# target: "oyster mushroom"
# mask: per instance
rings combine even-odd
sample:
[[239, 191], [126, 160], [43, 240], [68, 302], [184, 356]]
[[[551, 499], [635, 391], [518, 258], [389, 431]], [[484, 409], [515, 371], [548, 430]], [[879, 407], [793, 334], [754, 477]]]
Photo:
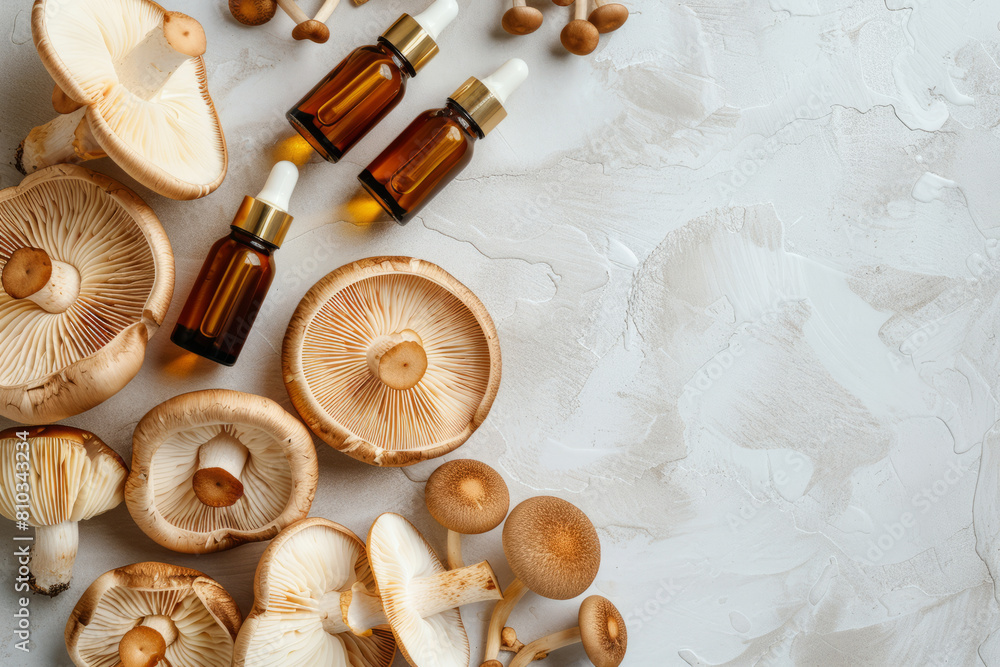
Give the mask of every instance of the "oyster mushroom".
[[29, 176], [18, 186], [0, 191], [0, 284], [0, 416], [24, 423], [48, 423], [82, 413], [120, 391], [138, 372], [143, 362], [147, 342], [163, 321], [172, 296], [174, 271], [172, 252], [166, 234], [152, 210], [131, 191], [110, 178], [73, 165], [59, 165]]
[[53, 96], [58, 111], [70, 111], [32, 130], [21, 145], [17, 166], [26, 174], [57, 163], [76, 162], [107, 156], [139, 182], [158, 193], [176, 199], [195, 199], [216, 190], [225, 177], [228, 159], [223, 133], [209, 92], [203, 58], [207, 40], [200, 24], [190, 16], [165, 10], [150, 0], [36, 0], [32, 12], [32, 33], [39, 56], [60, 92]]
[[448, 568], [453, 569], [463, 567], [461, 535], [480, 534], [494, 529], [503, 522], [509, 508], [509, 493], [506, 483], [496, 470], [484, 463], [469, 459], [461, 459], [445, 463], [432, 473], [425, 486], [425, 500], [429, 511], [436, 521], [448, 530]]
[[501, 644], [501, 634], [509, 615], [526, 592], [530, 590], [549, 599], [564, 600], [579, 596], [590, 586], [597, 574], [600, 563], [600, 542], [593, 524], [583, 512], [567, 501], [552, 496], [540, 496], [527, 499], [512, 510], [506, 521], [503, 532], [503, 545], [505, 554], [516, 578], [504, 591], [503, 599], [496, 604], [492, 613], [488, 630], [484, 663], [497, 658]]
[[242, 626], [234, 651], [233, 667], [281, 667], [287, 665], [341, 665], [355, 667], [390, 667], [396, 653], [395, 637], [387, 626], [373, 628], [368, 636], [356, 636], [342, 619], [341, 599], [352, 597], [352, 587], [357, 586], [366, 591], [375, 587], [364, 544], [352, 532], [340, 525], [321, 518], [307, 518], [287, 527], [271, 542], [261, 557], [254, 581], [254, 607]]
[[368, 558], [378, 591], [377, 595], [356, 584], [351, 593], [341, 597], [342, 619], [357, 635], [387, 623], [395, 635], [398, 648], [413, 667], [467, 667], [470, 659], [469, 641], [458, 608], [467, 604], [500, 598], [501, 594], [492, 567], [485, 561], [455, 570], [446, 570], [424, 538], [408, 520], [396, 514], [386, 513], [378, 517], [370, 529], [367, 545]]
[[627, 630], [623, 617], [615, 606], [606, 598], [599, 596], [590, 596], [584, 600], [579, 610], [577, 627], [548, 635], [521, 648], [508, 667], [524, 667], [541, 655], [546, 655], [554, 650], [582, 642], [587, 656], [595, 667], [618, 667], [624, 659], [627, 647]]
[[274, 537], [282, 528], [308, 515], [317, 486], [318, 466], [312, 438], [304, 426], [272, 400], [231, 390], [216, 389], [182, 394], [159, 405], [144, 416], [133, 433], [133, 468], [125, 489], [126, 504], [137, 525], [156, 542], [172, 550], [188, 553], [208, 553]]
[[65, 642], [70, 658], [77, 667], [139, 667], [197, 665], [201, 667], [230, 667], [234, 642], [241, 623], [241, 614], [235, 602], [216, 581], [195, 570], [163, 563], [145, 562], [117, 568], [102, 575], [90, 585], [72, 611], [65, 629]]
[[383, 466], [405, 466], [448, 453], [466, 441], [487, 416], [500, 384], [501, 356], [495, 328], [484, 306], [470, 290], [433, 263], [404, 257], [376, 257], [353, 262], [325, 276], [305, 295], [291, 319], [284, 341], [282, 357], [285, 383], [295, 408], [316, 435], [339, 450], [366, 463]]
[[78, 523], [116, 507], [123, 500], [123, 487], [128, 471], [123, 460], [97, 437], [86, 431], [65, 426], [44, 426], [28, 428], [13, 428], [0, 432], [0, 514], [11, 520], [23, 521], [36, 528], [31, 552], [29, 586], [36, 592], [54, 597], [69, 587], [78, 547]]

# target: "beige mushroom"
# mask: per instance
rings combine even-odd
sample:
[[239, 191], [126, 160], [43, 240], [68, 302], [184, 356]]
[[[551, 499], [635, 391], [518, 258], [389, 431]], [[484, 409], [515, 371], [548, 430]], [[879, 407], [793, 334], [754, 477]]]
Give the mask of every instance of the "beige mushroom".
[[575, 55], [587, 55], [595, 50], [599, 42], [600, 34], [596, 26], [587, 20], [588, 0], [574, 0], [574, 18], [561, 30], [560, 39], [562, 44], [566, 50]]
[[527, 6], [526, 0], [513, 0], [513, 6], [505, 12], [502, 18], [502, 26], [506, 32], [515, 35], [524, 35], [532, 33], [540, 27], [543, 21], [543, 14], [536, 8]]
[[425, 486], [425, 501], [429, 511], [436, 521], [448, 530], [448, 568], [453, 569], [463, 567], [461, 535], [481, 534], [494, 529], [502, 523], [509, 509], [509, 493], [506, 483], [496, 470], [484, 463], [469, 459], [460, 459], [443, 464], [432, 473]]
[[495, 327], [484, 306], [469, 289], [433, 263], [404, 257], [375, 257], [354, 262], [327, 275], [305, 295], [292, 318], [285, 336], [282, 357], [285, 383], [295, 408], [315, 434], [337, 449], [370, 465], [405, 466], [448, 453], [465, 442], [486, 418], [500, 384], [501, 358]]
[[233, 667], [251, 667], [295, 665], [321, 666], [340, 665], [355, 667], [390, 667], [396, 654], [396, 641], [388, 626], [376, 627], [366, 636], [355, 635], [343, 620], [341, 602], [345, 595], [350, 599], [352, 587], [357, 586], [366, 591], [374, 591], [375, 587], [364, 544], [352, 532], [340, 525], [321, 518], [308, 518], [288, 526], [271, 542], [260, 558], [254, 582], [254, 606], [242, 627], [234, 649]]
[[564, 600], [579, 596], [590, 586], [597, 574], [600, 563], [600, 542], [593, 524], [581, 510], [567, 501], [552, 496], [540, 496], [527, 499], [512, 510], [504, 526], [503, 535], [503, 547], [511, 568], [517, 578], [504, 590], [503, 599], [496, 604], [492, 613], [488, 630], [484, 663], [496, 659], [500, 649], [502, 631], [511, 612], [526, 592], [530, 590], [549, 599]]
[[153, 667], [157, 665], [212, 667], [230, 667], [234, 642], [241, 623], [241, 614], [234, 600], [216, 581], [195, 570], [163, 563], [145, 562], [117, 568], [102, 575], [88, 588], [72, 611], [65, 629], [65, 642], [70, 657], [76, 667]]
[[173, 256], [167, 236], [152, 210], [132, 192], [112, 179], [75, 165], [60, 165], [29, 176], [19, 185], [0, 192], [0, 341], [0, 416], [24, 423], [51, 423], [86, 411], [118, 392], [137, 374], [143, 362], [146, 345], [165, 317], [173, 291]]
[[225, 177], [228, 159], [223, 133], [208, 89], [203, 54], [206, 47], [205, 34], [197, 20], [177, 12], [168, 12], [151, 0], [36, 0], [32, 12], [32, 35], [43, 64], [56, 83], [54, 105], [63, 115], [32, 130], [19, 149], [17, 165], [26, 174], [57, 163], [76, 162], [107, 156], [139, 182], [158, 193], [176, 199], [195, 199], [216, 190]]
[[599, 596], [590, 596], [584, 600], [579, 610], [577, 627], [548, 635], [521, 648], [508, 667], [525, 667], [540, 656], [545, 656], [554, 650], [582, 642], [587, 656], [595, 667], [618, 667], [624, 659], [627, 647], [627, 630], [623, 617], [615, 606], [606, 598]]
[[215, 389], [182, 394], [159, 405], [145, 415], [134, 430], [132, 469], [125, 490], [126, 505], [138, 526], [156, 542], [172, 550], [188, 553], [208, 553], [274, 537], [282, 528], [308, 515], [317, 486], [318, 464], [311, 436], [301, 423], [270, 399], [230, 390]]
[[90, 432], [65, 426], [44, 426], [28, 428], [13, 428], [0, 432], [0, 515], [36, 527], [31, 551], [29, 585], [36, 592], [54, 597], [69, 587], [78, 547], [78, 523], [116, 507], [123, 500], [123, 488], [128, 471], [123, 459]]
[[595, 8], [588, 17], [588, 21], [596, 27], [599, 33], [603, 34], [615, 31], [623, 25], [627, 20], [629, 16], [629, 11], [624, 5], [606, 0], [595, 0]]
[[464, 605], [500, 598], [501, 593], [493, 570], [486, 561], [455, 570], [446, 570], [422, 535], [408, 520], [396, 514], [386, 513], [378, 517], [369, 531], [367, 549], [370, 566], [377, 586], [378, 595], [356, 584], [350, 594], [341, 595], [340, 601], [343, 622], [358, 635], [387, 623], [395, 635], [399, 650], [413, 667], [468, 667], [471, 647], [458, 609]]

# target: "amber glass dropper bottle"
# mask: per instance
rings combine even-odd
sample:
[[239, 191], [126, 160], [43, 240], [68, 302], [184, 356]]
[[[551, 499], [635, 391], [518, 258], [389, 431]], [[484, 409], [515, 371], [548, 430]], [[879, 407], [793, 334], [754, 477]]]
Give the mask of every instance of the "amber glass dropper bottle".
[[256, 197], [245, 197], [231, 225], [231, 233], [214, 244], [199, 274], [171, 336], [171, 340], [180, 347], [223, 365], [231, 366], [236, 363], [276, 273], [272, 252], [280, 247], [293, 219], [287, 212], [290, 197], [298, 180], [298, 170], [292, 162], [283, 161], [275, 164], [264, 187]]
[[405, 92], [408, 79], [415, 76], [439, 51], [436, 40], [441, 31], [454, 19], [458, 12], [457, 0], [437, 0], [414, 18], [405, 13], [380, 37], [375, 45], [361, 47], [353, 51], [307, 94], [286, 116], [292, 125], [320, 155], [330, 162], [337, 162], [400, 102]]
[[504, 106], [506, 99], [529, 75], [525, 61], [515, 58], [508, 61], [490, 76], [482, 80], [471, 77], [448, 99], [446, 108], [423, 111], [358, 177], [364, 187], [398, 223], [404, 224], [446, 185], [465, 168], [471, 160], [475, 142], [490, 133], [507, 115]]

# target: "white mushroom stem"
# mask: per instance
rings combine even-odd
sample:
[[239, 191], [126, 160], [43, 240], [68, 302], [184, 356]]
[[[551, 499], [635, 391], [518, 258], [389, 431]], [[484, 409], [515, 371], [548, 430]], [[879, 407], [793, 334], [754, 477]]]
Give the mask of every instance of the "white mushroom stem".
[[58, 116], [48, 123], [34, 128], [22, 143], [17, 162], [18, 169], [24, 173], [32, 173], [42, 168], [56, 164], [69, 163], [75, 164], [88, 160], [104, 157], [105, 153], [95, 141], [85, 118], [86, 108], [80, 108], [75, 111]]
[[392, 389], [407, 390], [419, 383], [427, 368], [427, 359], [422, 340], [418, 334], [411, 330], [404, 330], [393, 334], [380, 336], [371, 342], [366, 354], [366, 359], [369, 369], [373, 376]]
[[330, 17], [338, 5], [341, 0], [325, 0], [324, 4], [320, 8], [313, 19], [314, 20], [325, 23]]
[[492, 613], [488, 629], [484, 662], [496, 659], [499, 654], [503, 629], [512, 611], [528, 589], [519, 579], [515, 579], [503, 593], [503, 597], [495, 606]]
[[249, 457], [249, 450], [235, 437], [227, 431], [223, 431], [199, 447], [198, 456], [198, 468], [193, 477], [192, 484], [195, 493], [201, 502], [212, 507], [227, 507], [238, 501], [243, 495], [244, 490], [240, 478]]
[[309, 21], [310, 19], [294, 0], [277, 0], [277, 3], [282, 10], [286, 12], [289, 16], [296, 24], [300, 24]]
[[205, 51], [206, 39], [202, 26], [195, 19], [177, 12], [166, 12], [162, 26], [151, 30], [139, 44], [114, 64], [120, 83], [134, 94], [143, 99], [149, 99], [156, 95], [174, 72], [189, 59], [202, 55]]
[[[477, 602], [500, 599], [501, 593], [494, 572], [488, 562], [483, 561], [477, 564], [427, 577], [412, 579], [407, 586], [409, 596], [415, 606], [414, 612], [422, 618], [428, 618], [448, 610]], [[343, 618], [355, 634], [365, 635], [374, 627], [388, 623], [377, 596], [355, 586], [350, 599], [342, 609]]]
[[153, 629], [163, 638], [166, 645], [168, 646], [172, 644], [177, 640], [179, 633], [174, 621], [168, 616], [164, 615], [151, 615], [143, 618], [138, 627], [147, 627]]
[[448, 529], [447, 542], [447, 560], [449, 569], [454, 570], [464, 567], [463, 554], [462, 556], [461, 534]]
[[0, 281], [5, 292], [14, 299], [28, 299], [47, 312], [55, 314], [62, 313], [69, 309], [79, 296], [81, 280], [80, 275], [76, 268], [67, 263], [51, 259], [45, 251], [37, 248], [21, 248], [13, 253], [0, 273]]
[[548, 635], [526, 645], [517, 653], [508, 667], [524, 667], [536, 659], [541, 659], [545, 657], [552, 651], [581, 642], [581, 632], [579, 627], [570, 629]]
[[574, 7], [574, 20], [581, 20], [586, 21], [588, 16], [589, 0], [575, 0]]
[[31, 585], [33, 590], [47, 595], [54, 596], [68, 588], [72, 575], [73, 565], [77, 554], [79, 537], [77, 522], [70, 521], [50, 526], [41, 526], [36, 528], [30, 563], [30, 571], [33, 578]]

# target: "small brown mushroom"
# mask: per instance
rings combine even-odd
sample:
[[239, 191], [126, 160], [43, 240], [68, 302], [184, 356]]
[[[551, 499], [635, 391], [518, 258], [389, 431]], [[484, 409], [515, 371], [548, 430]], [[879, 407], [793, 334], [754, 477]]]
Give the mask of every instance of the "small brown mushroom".
[[511, 568], [517, 578], [505, 589], [503, 599], [496, 604], [492, 613], [488, 630], [484, 662], [496, 659], [500, 650], [502, 630], [510, 614], [521, 598], [529, 590], [550, 599], [563, 600], [582, 594], [592, 583], [599, 569], [601, 548], [597, 532], [588, 517], [579, 508], [564, 500], [549, 496], [538, 496], [524, 501], [512, 510], [506, 521], [503, 532], [503, 547]]
[[296, 40], [309, 40], [321, 44], [329, 40], [330, 32], [325, 22], [332, 14], [340, 0], [325, 0], [313, 19], [306, 15], [294, 0], [276, 0], [278, 5], [283, 9], [296, 24], [291, 36]]
[[513, 6], [505, 12], [502, 18], [502, 26], [505, 31], [513, 35], [524, 35], [532, 33], [540, 27], [543, 21], [543, 14], [536, 8], [526, 6], [526, 0], [513, 0]]
[[517, 653], [508, 667], [525, 667], [539, 656], [544, 656], [554, 650], [581, 642], [588, 657], [595, 667], [618, 667], [623, 660], [627, 649], [627, 630], [623, 617], [615, 606], [606, 598], [599, 596], [590, 596], [584, 600], [579, 611], [577, 627], [548, 635], [525, 646]]
[[574, 7], [574, 19], [563, 28], [560, 37], [561, 42], [565, 49], [571, 53], [580, 56], [587, 55], [595, 50], [599, 42], [599, 33], [597, 28], [587, 20], [588, 0], [575, 0]]
[[162, 546], [185, 553], [207, 553], [228, 549], [244, 543], [272, 539], [282, 528], [308, 515], [317, 485], [318, 467], [314, 445], [307, 428], [272, 400], [235, 391], [218, 389], [193, 392], [175, 397], [152, 409], [138, 424], [133, 435], [133, 471], [125, 488], [126, 504], [137, 525]]
[[627, 20], [629, 16], [629, 11], [624, 5], [606, 0], [595, 0], [596, 7], [590, 14], [588, 18], [589, 22], [593, 24], [601, 34], [609, 33], [614, 31], [621, 27]]
[[506, 483], [496, 470], [484, 463], [469, 459], [461, 459], [445, 463], [433, 472], [425, 485], [425, 500], [429, 511], [436, 521], [448, 530], [448, 569], [456, 569], [464, 566], [461, 545], [461, 535], [481, 534], [492, 530], [502, 523], [509, 509], [509, 493]]
[[271, 20], [275, 14], [278, 6], [276, 0], [229, 0], [229, 8], [231, 13], [236, 20], [245, 25], [252, 26], [256, 26], [264, 24]]
[[517, 653], [521, 651], [525, 646], [517, 637], [516, 631], [512, 627], [504, 627], [501, 633], [501, 644], [500, 649], [503, 651]]
[[482, 303], [468, 288], [435, 264], [406, 257], [374, 257], [353, 262], [325, 276], [303, 298], [290, 321], [282, 349], [284, 380], [293, 405], [314, 433], [333, 447], [368, 464], [383, 466], [405, 466], [446, 454], [465, 442], [484, 420], [498, 391], [501, 374], [500, 348], [494, 324]]
[[121, 567], [103, 574], [89, 586], [72, 611], [65, 630], [66, 648], [73, 663], [79, 667], [154, 667], [158, 665], [198, 665], [202, 667], [230, 667], [234, 642], [241, 624], [241, 614], [234, 600], [216, 581], [195, 570], [163, 563], [145, 562]]

